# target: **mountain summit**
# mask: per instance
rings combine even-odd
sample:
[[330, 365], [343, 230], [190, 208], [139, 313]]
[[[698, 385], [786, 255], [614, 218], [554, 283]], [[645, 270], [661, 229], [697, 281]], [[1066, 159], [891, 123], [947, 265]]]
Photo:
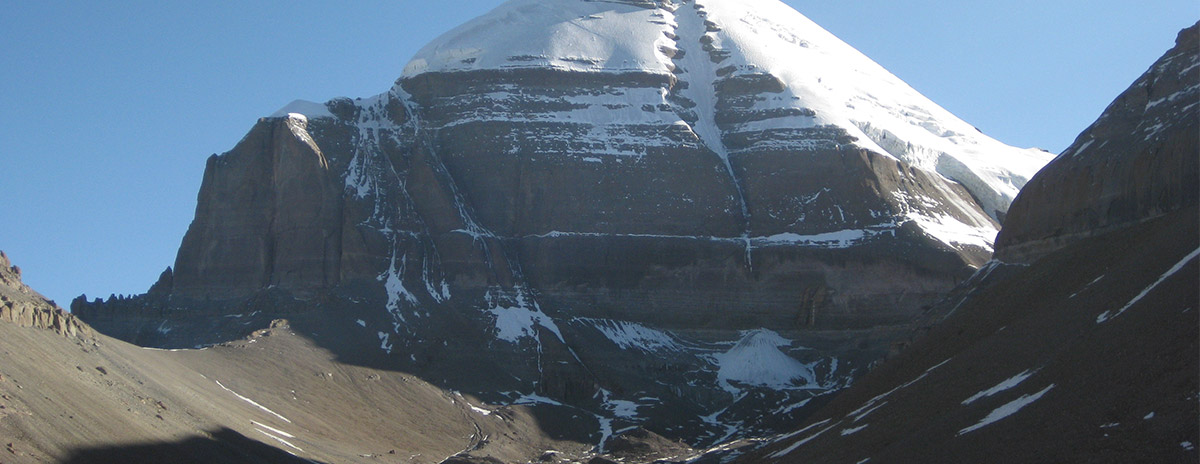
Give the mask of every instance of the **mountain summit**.
[[[794, 405], [842, 388], [908, 331], [913, 320], [990, 257], [997, 228], [1017, 191], [1050, 156], [1044, 152], [1011, 148], [981, 134], [793, 10], [774, 0], [734, 1], [513, 1], [444, 35], [419, 52], [390, 91], [371, 98], [294, 103], [259, 121], [232, 151], [209, 158], [194, 220], [173, 265], [145, 296], [96, 302], [77, 299], [72, 309], [100, 330], [147, 346], [190, 347], [234, 339], [285, 315], [295, 328], [348, 362], [410, 372], [494, 402], [552, 404], [597, 419], [589, 440], [603, 445], [612, 431], [629, 424], [699, 444], [768, 429], [807, 411]], [[788, 369], [776, 373], [728, 364], [763, 356]]]
[[[427, 74], [490, 71], [551, 70], [564, 72], [675, 75], [657, 103], [673, 107], [671, 111], [638, 113], [642, 106], [600, 109], [590, 104], [593, 114], [542, 114], [548, 119], [602, 123], [669, 125], [684, 122], [706, 147], [724, 158], [758, 151], [812, 148], [797, 142], [796, 130], [826, 128], [854, 138], [853, 145], [891, 156], [963, 184], [992, 216], [1000, 219], [1022, 185], [1050, 158], [1040, 150], [1016, 150], [993, 140], [916, 92], [895, 76], [785, 4], [776, 0], [679, 2], [669, 1], [523, 1], [512, 1], [445, 34], [422, 49], [405, 67], [403, 82]], [[480, 120], [503, 120], [522, 116], [497, 112], [477, 115]], [[834, 136], [809, 133], [804, 141], [837, 143]], [[653, 103], [654, 95], [641, 94], [613, 100]], [[519, 96], [493, 95], [514, 104]], [[608, 140], [601, 130], [598, 143]]]

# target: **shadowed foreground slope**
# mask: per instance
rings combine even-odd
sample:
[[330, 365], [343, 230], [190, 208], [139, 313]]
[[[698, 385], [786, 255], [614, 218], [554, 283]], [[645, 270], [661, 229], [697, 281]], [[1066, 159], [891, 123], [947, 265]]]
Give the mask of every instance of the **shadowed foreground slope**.
[[812, 418], [807, 427], [748, 457], [744, 462], [919, 462], [1197, 462], [1197, 400], [1200, 347], [1197, 343], [1198, 314], [1197, 213], [1190, 209], [1139, 226], [1081, 241], [1049, 256], [968, 298], [949, 318], [897, 358], [887, 362]]

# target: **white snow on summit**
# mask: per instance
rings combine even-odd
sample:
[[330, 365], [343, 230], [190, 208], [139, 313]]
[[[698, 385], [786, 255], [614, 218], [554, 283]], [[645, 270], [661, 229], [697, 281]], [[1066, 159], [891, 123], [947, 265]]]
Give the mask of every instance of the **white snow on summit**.
[[[894, 156], [918, 167], [941, 174], [962, 184], [980, 200], [986, 212], [1005, 211], [1019, 190], [1032, 175], [1049, 161], [1052, 155], [1036, 149], [1016, 149], [992, 139], [923, 96], [891, 73], [790, 7], [776, 0], [710, 0], [699, 2], [706, 7], [707, 19], [723, 27], [716, 34], [723, 49], [732, 52], [730, 61], [739, 66], [735, 74], [767, 72], [780, 78], [787, 86], [785, 92], [796, 98], [783, 100], [814, 111], [816, 125], [836, 125], [848, 130], [864, 148]], [[812, 122], [806, 117], [793, 116], [801, 127]]]
[[[779, 0], [699, 0], [695, 2], [662, 1], [659, 8], [647, 8], [615, 2], [510, 0], [496, 9], [441, 36], [419, 51], [403, 70], [405, 79], [424, 73], [539, 68], [583, 72], [672, 74], [676, 70], [672, 58], [682, 48], [685, 64], [690, 56], [703, 56], [702, 39], [729, 56], [714, 67], [731, 70], [732, 75], [768, 73], [780, 79], [786, 87], [782, 93], [756, 103], [754, 110], [793, 108], [811, 110], [763, 120], [725, 129], [727, 133], [779, 128], [838, 126], [856, 138], [858, 146], [900, 159], [964, 185], [994, 218], [1005, 212], [1020, 188], [1053, 156], [1040, 150], [1015, 148], [996, 141], [924, 97], [894, 75]], [[703, 141], [717, 153], [739, 154], [722, 146], [721, 137], [702, 129]], [[681, 69], [680, 78], [695, 81], [702, 70]], [[690, 82], [690, 89], [711, 88], [715, 75], [702, 82]], [[980, 230], [977, 236], [995, 235], [995, 227], [967, 224]], [[714, 101], [699, 101], [701, 114], [711, 113]], [[700, 20], [712, 23], [716, 27], [684, 27]]]
[[538, 68], [547, 67], [571, 71], [605, 71], [609, 72], [638, 71], [669, 73], [669, 60], [658, 47], [672, 45], [666, 34], [672, 27], [663, 11], [605, 2], [524, 0], [511, 0], [488, 13], [448, 32], [421, 49], [404, 69], [404, 76], [408, 77], [427, 72], [444, 72], [486, 69]]

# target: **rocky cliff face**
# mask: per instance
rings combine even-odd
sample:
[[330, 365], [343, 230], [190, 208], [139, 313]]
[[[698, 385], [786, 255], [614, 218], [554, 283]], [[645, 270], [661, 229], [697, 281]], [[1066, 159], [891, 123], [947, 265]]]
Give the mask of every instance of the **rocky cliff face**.
[[89, 338], [94, 336], [92, 329], [26, 285], [21, 280], [21, 272], [19, 268], [12, 265], [7, 256], [0, 250], [0, 321], [15, 324], [21, 327], [30, 327], [51, 330], [61, 335], [72, 338]]
[[1096, 122], [1081, 134], [1071, 146], [1034, 177], [1013, 203], [1011, 217], [997, 238], [997, 258], [1005, 261], [1028, 262], [1079, 239], [1133, 224], [1184, 208], [1196, 208], [1200, 194], [1200, 180], [1197, 176], [1200, 153], [1197, 143], [1200, 137], [1200, 28], [1193, 26], [1180, 32], [1175, 45], [1110, 105]]
[[[1039, 152], [1008, 147], [979, 133], [799, 14], [775, 0], [733, 1], [546, 2], [515, 0], [446, 34], [419, 52], [390, 91], [373, 98], [294, 104], [259, 122], [233, 151], [209, 159], [195, 218], [174, 265], [144, 298], [94, 303], [79, 299], [72, 310], [119, 337], [148, 344], [189, 347], [239, 335], [281, 313], [329, 339], [340, 355], [487, 387], [504, 401], [519, 401], [533, 392], [582, 406], [606, 420], [659, 425], [668, 436], [711, 441], [764, 424], [763, 409], [837, 390], [886, 350], [891, 335], [990, 257], [992, 236], [1017, 190], [1048, 157]], [[740, 370], [720, 360], [777, 356], [794, 360], [760, 370]]]
[[302, 116], [262, 119], [231, 152], [209, 158], [199, 196], [196, 218], [183, 240], [172, 277], [170, 293], [182, 296], [235, 298], [244, 297], [272, 285], [303, 293], [334, 286], [339, 282], [342, 225], [340, 176], [332, 171], [321, 149], [307, 131], [308, 120]]

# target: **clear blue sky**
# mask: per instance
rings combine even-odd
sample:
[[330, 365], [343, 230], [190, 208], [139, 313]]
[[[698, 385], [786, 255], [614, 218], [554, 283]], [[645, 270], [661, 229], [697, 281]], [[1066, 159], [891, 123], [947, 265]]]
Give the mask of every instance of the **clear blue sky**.
[[[499, 0], [420, 1], [410, 0], [338, 2], [317, 1], [75, 2], [5, 2], [0, 21], [0, 248], [24, 269], [26, 282], [64, 306], [81, 292], [93, 297], [144, 292], [173, 258], [192, 217], [206, 157], [232, 148], [257, 119], [298, 98], [322, 102], [337, 96], [362, 97], [385, 92], [417, 49], [441, 33], [500, 4]], [[1060, 0], [856, 2], [821, 0], [788, 0], [791, 5], [860, 50], [935, 101], [997, 139], [1013, 145], [1061, 151], [1123, 90], [1172, 44], [1177, 31], [1200, 19], [1200, 5], [1194, 0]]]

